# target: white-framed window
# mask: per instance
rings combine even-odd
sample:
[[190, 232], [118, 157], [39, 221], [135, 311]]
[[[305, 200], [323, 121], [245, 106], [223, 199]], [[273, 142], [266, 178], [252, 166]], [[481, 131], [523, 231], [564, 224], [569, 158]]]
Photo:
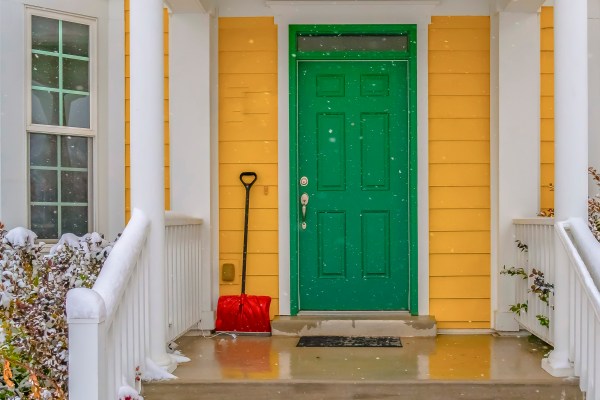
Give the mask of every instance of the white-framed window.
[[97, 127], [96, 86], [96, 19], [27, 7], [27, 97], [28, 101], [27, 116], [29, 175], [29, 211], [30, 227], [42, 239], [58, 239], [63, 233], [85, 234], [93, 229], [92, 197], [94, 145]]

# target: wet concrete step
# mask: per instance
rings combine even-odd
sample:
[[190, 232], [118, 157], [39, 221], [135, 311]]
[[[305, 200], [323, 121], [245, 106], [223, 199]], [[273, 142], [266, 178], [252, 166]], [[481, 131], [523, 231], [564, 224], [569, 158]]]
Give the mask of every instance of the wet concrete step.
[[143, 395], [145, 400], [190, 400], [194, 399], [229, 400], [250, 400], [254, 399], [287, 400], [341, 400], [358, 399], [385, 400], [389, 399], [410, 400], [449, 400], [453, 399], [470, 400], [523, 400], [583, 400], [584, 396], [578, 387], [578, 379], [572, 379], [554, 382], [505, 382], [441, 381], [363, 382], [349, 381], [345, 382], [295, 381], [290, 382], [278, 381], [241, 381], [193, 382], [179, 383], [175, 381], [148, 384], [144, 385]]
[[389, 336], [412, 337], [435, 337], [437, 333], [436, 319], [431, 316], [412, 316], [407, 313], [377, 313], [375, 314], [359, 314], [351, 315], [345, 314], [282, 316], [276, 317], [272, 322], [272, 335], [277, 336]]

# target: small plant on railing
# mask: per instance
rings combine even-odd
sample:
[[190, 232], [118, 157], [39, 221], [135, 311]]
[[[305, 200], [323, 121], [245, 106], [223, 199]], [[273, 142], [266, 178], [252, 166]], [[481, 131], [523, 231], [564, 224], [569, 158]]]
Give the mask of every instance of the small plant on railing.
[[35, 399], [67, 399], [68, 357], [68, 328], [65, 311], [65, 301], [68, 290], [75, 287], [91, 287], [95, 280], [110, 250], [110, 244], [97, 233], [85, 235], [82, 239], [67, 233], [48, 255], [42, 255], [43, 243], [35, 243], [36, 234], [23, 228], [17, 228], [8, 232], [0, 227], [0, 359], [4, 368], [0, 381], [0, 400]]
[[536, 317], [540, 325], [544, 327], [549, 328], [550, 322], [548, 317], [544, 315], [538, 314]]
[[545, 281], [545, 277], [543, 272], [534, 268], [533, 267], [532, 272], [528, 277], [533, 278], [533, 284], [531, 285], [530, 292], [537, 294], [540, 300], [550, 306], [549, 296], [554, 294], [554, 284], [551, 284]]
[[[500, 272], [500, 274], [512, 276], [518, 276], [525, 280], [532, 279], [532, 282], [528, 292], [536, 294], [540, 301], [542, 301], [553, 309], [554, 307], [550, 303], [550, 296], [554, 294], [554, 285], [546, 281], [544, 273], [534, 267], [529, 275], [526, 271], [524, 267], [509, 267], [503, 266], [503, 268]], [[518, 303], [509, 306], [509, 310], [519, 316], [523, 313], [528, 313], [528, 303], [527, 301], [523, 303]], [[546, 316], [539, 314], [536, 317], [541, 326], [548, 328], [550, 323], [549, 318]], [[528, 253], [528, 245], [519, 240], [515, 240], [516, 246], [521, 252]]]
[[526, 303], [518, 303], [509, 307], [510, 311], [520, 316], [522, 311], [526, 313], [528, 310], [528, 302], [524, 302]]

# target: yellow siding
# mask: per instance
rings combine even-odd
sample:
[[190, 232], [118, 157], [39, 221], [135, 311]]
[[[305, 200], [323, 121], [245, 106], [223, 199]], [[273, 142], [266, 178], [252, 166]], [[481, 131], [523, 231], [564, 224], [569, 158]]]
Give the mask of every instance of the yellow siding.
[[433, 17], [429, 32], [429, 116], [430, 256], [430, 313], [436, 317], [439, 328], [490, 328], [490, 114], [490, 30], [488, 17]]
[[541, 54], [540, 58], [541, 78], [541, 130], [540, 134], [541, 140], [540, 159], [541, 157], [541, 172], [540, 181], [541, 185], [540, 208], [545, 211], [550, 208], [554, 208], [554, 194], [550, 185], [554, 183], [554, 32], [553, 7], [542, 7], [541, 16]]
[[[129, 0], [125, 0], [125, 103], [125, 221], [129, 220], [131, 211], [130, 207], [131, 201], [130, 168], [130, 74], [130, 66], [129, 61], [130, 57], [129, 28]], [[168, 11], [165, 7], [163, 14], [164, 24], [164, 64], [165, 68], [164, 89], [165, 94], [164, 105], [164, 116], [165, 122], [164, 131], [165, 149], [164, 147], [165, 179], [165, 209], [170, 210], [170, 160], [169, 137], [169, 72], [168, 68], [169, 40], [169, 22]]]
[[251, 294], [268, 295], [272, 297], [271, 316], [276, 315], [279, 309], [278, 264], [278, 184], [277, 165], [278, 161], [277, 142], [277, 28], [272, 17], [252, 18], [219, 18], [219, 150], [220, 264], [228, 262], [235, 263], [237, 276], [234, 283], [220, 283], [220, 295], [234, 295], [240, 293], [241, 286], [240, 281], [242, 258], [245, 189], [239, 180], [239, 174], [244, 171], [255, 171], [259, 177], [251, 191], [247, 269], [247, 292]]

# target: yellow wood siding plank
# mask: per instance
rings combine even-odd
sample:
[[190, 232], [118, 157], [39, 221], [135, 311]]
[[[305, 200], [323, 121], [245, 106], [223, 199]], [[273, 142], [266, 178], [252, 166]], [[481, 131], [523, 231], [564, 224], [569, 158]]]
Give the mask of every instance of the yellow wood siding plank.
[[431, 254], [429, 259], [430, 263], [430, 277], [453, 276], [490, 276], [490, 254]]
[[429, 214], [430, 216], [430, 232], [445, 232], [462, 231], [466, 232], [477, 231], [490, 231], [490, 209], [431, 209]]
[[246, 28], [220, 29], [219, 42], [219, 51], [271, 51], [277, 47], [277, 29], [275, 25], [269, 27], [257, 28]]
[[442, 28], [449, 29], [482, 29], [490, 27], [490, 21], [488, 17], [459, 16], [432, 16], [431, 21], [432, 25], [438, 30]]
[[221, 74], [219, 77], [219, 82], [220, 98], [222, 99], [230, 97], [242, 97], [245, 93], [252, 92], [260, 93], [261, 92], [268, 92], [276, 95], [278, 82], [277, 81], [277, 74]]
[[548, 96], [542, 96], [541, 99], [541, 118], [544, 119], [553, 119], [554, 115], [554, 97]]
[[229, 73], [233, 74], [237, 73], [242, 74], [246, 73], [267, 74], [272, 74], [277, 73], [277, 52], [273, 51], [259, 51], [253, 52], [248, 51], [238, 52], [219, 52], [219, 69], [220, 73]]
[[543, 74], [553, 74], [554, 72], [554, 53], [549, 51], [542, 51], [541, 54], [541, 62], [540, 67], [542, 75]]
[[[252, 188], [252, 194], [250, 200], [250, 206], [252, 209], [257, 208], [267, 208], [278, 209], [278, 187], [275, 185], [259, 185], [255, 184]], [[236, 186], [220, 186], [219, 191], [219, 206], [221, 210], [231, 208], [240, 208], [244, 207], [245, 189], [240, 185]]]
[[554, 74], [547, 73], [543, 73], [542, 75], [541, 73], [541, 96], [548, 97], [553, 97], [554, 95]]
[[438, 163], [465, 164], [470, 163], [481, 164], [490, 162], [490, 143], [487, 141], [443, 141], [431, 141], [429, 148], [429, 162], [433, 164]]
[[[248, 253], [278, 253], [278, 231], [258, 231], [253, 233], [252, 238], [248, 240]], [[222, 254], [229, 253], [239, 253], [243, 243], [243, 231], [220, 231], [220, 251]]]
[[489, 187], [431, 187], [429, 191], [429, 198], [430, 210], [437, 209], [477, 209], [488, 208], [490, 204], [490, 191]]
[[270, 114], [244, 114], [239, 116], [236, 121], [220, 121], [219, 126], [219, 141], [232, 141], [257, 140], [277, 140], [277, 128], [278, 120], [276, 115]]
[[246, 163], [250, 164], [257, 163], [277, 163], [277, 141], [250, 141], [248, 142], [243, 142], [243, 144], [235, 142], [221, 142], [219, 145], [219, 160], [223, 163]]
[[438, 322], [444, 322], [448, 321], [457, 322], [483, 322], [490, 321], [490, 299], [430, 299], [430, 314], [434, 316]]
[[430, 291], [432, 294], [431, 298], [444, 299], [463, 299], [467, 298], [474, 299], [489, 298], [490, 278], [489, 276], [461, 276], [457, 277], [430, 277]]
[[541, 160], [540, 160], [542, 164], [553, 164], [554, 162], [554, 142], [552, 141], [542, 141], [541, 144]]
[[464, 118], [468, 119], [489, 118], [490, 106], [490, 100], [489, 96], [429, 96], [429, 118]]
[[489, 96], [490, 92], [489, 84], [490, 80], [489, 74], [437, 74], [429, 76], [429, 95], [464, 95]]
[[[252, 231], [273, 230], [278, 230], [278, 209], [261, 209], [253, 208], [249, 216], [248, 230]], [[237, 230], [242, 231], [244, 228], [244, 209], [221, 209], [219, 219], [220, 229], [232, 231]]]
[[541, 50], [544, 51], [553, 51], [554, 49], [554, 30], [552, 29], [542, 29], [541, 32]]
[[[247, 254], [247, 268], [252, 268], [246, 272], [254, 276], [262, 275], [269, 276], [278, 276], [278, 254]], [[236, 276], [241, 277], [242, 259], [242, 248], [240, 247], [239, 253], [231, 254], [223, 253], [222, 256], [225, 257], [220, 260], [220, 264], [233, 260], [236, 264]]]
[[226, 164], [222, 163], [220, 166], [219, 175], [219, 184], [225, 186], [239, 186], [243, 188], [239, 179], [239, 176], [242, 171], [252, 171], [256, 172], [258, 177], [256, 182], [252, 189], [252, 194], [254, 195], [258, 192], [255, 186], [261, 186], [265, 185], [276, 186], [278, 182], [277, 163], [265, 164], [252, 163], [242, 164]]
[[489, 27], [481, 29], [467, 28], [443, 29], [439, 29], [433, 28], [429, 30], [429, 50], [432, 51], [440, 50], [445, 51], [489, 51], [490, 47]]
[[542, 7], [541, 11], [540, 20], [540, 24], [542, 29], [545, 28], [553, 28], [554, 26], [554, 11], [553, 7]]
[[270, 28], [275, 26], [273, 17], [259, 17], [255, 18], [249, 17], [229, 17], [227, 18], [219, 18], [219, 29], [220, 31], [228, 29], [242, 29], [255, 28], [259, 29], [264, 28]]
[[430, 232], [430, 254], [486, 254], [490, 253], [490, 231], [473, 231], [471, 232]]
[[481, 119], [455, 119], [451, 118], [447, 119], [437, 119], [429, 119], [429, 140], [433, 142], [437, 140], [489, 140], [490, 134], [490, 122], [489, 118]]
[[490, 168], [489, 164], [430, 164], [429, 181], [429, 186], [489, 186]]
[[472, 52], [466, 51], [429, 51], [429, 70], [430, 74], [435, 73], [451, 74], [490, 73], [490, 55], [489, 51], [476, 51]]

